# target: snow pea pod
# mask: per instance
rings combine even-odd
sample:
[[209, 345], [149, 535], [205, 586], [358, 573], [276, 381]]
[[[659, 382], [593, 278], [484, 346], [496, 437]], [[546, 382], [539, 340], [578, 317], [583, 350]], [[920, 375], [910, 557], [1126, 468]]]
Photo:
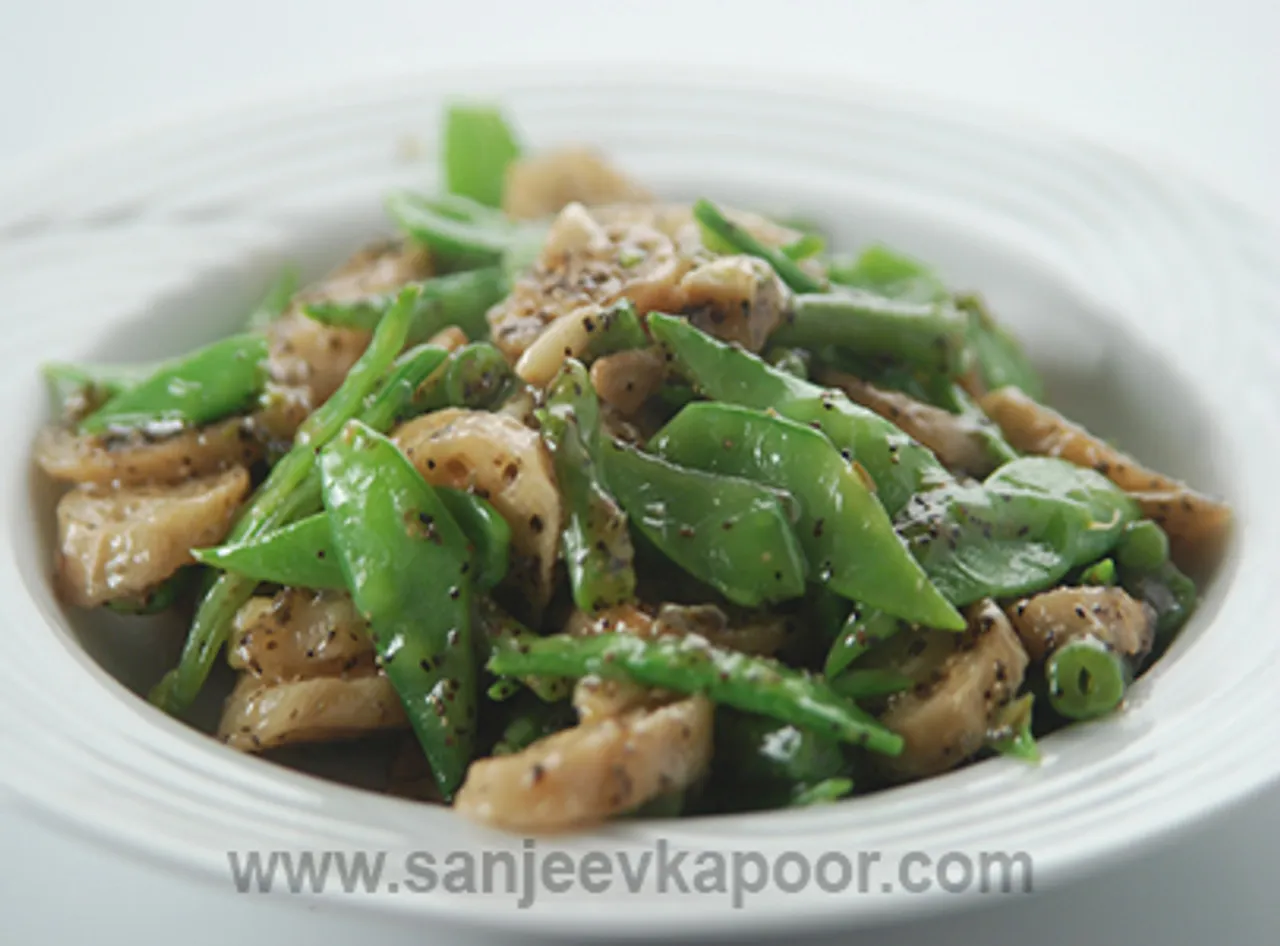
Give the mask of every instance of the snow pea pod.
[[967, 622], [932, 585], [895, 533], [889, 517], [858, 474], [823, 434], [796, 422], [735, 405], [701, 402], [688, 405], [649, 442], [652, 451], [676, 464], [723, 475], [742, 476], [788, 492], [797, 498], [801, 510], [795, 532], [811, 569], [810, 578], [846, 597], [907, 620], [937, 628], [963, 630]]
[[276, 530], [240, 543], [192, 550], [192, 555], [201, 563], [259, 582], [270, 582], [290, 587], [341, 590], [346, 588], [345, 578], [333, 549], [331, 531], [325, 513], [317, 513]]
[[770, 337], [775, 344], [808, 347], [835, 345], [865, 356], [888, 356], [899, 362], [950, 376], [959, 375], [967, 322], [949, 301], [921, 303], [889, 298], [870, 292], [852, 289], [844, 292], [796, 295], [792, 305], [792, 316]]
[[390, 440], [354, 420], [323, 449], [319, 460], [325, 505], [337, 554], [358, 612], [371, 624], [370, 636], [384, 673], [398, 694], [430, 764], [432, 775], [443, 798], [449, 800], [461, 782], [475, 745], [477, 714], [477, 668], [472, 646], [472, 588], [468, 539], [440, 498]]
[[562, 532], [562, 548], [575, 603], [580, 610], [589, 613], [631, 600], [635, 594], [634, 550], [628, 533], [628, 518], [605, 486], [588, 445], [599, 440], [594, 410], [583, 409], [584, 418], [579, 417], [574, 405], [591, 398], [589, 377], [582, 363], [569, 358], [550, 388], [547, 408], [538, 414], [544, 439], [553, 456], [556, 478], [568, 510]]
[[599, 447], [598, 460], [604, 481], [635, 527], [665, 555], [689, 573], [710, 585], [735, 602], [749, 607], [804, 595], [806, 564], [788, 518], [783, 499], [767, 487], [744, 479], [717, 475], [678, 466], [611, 439]]
[[[50, 390], [57, 412], [68, 421], [78, 420], [116, 396], [133, 387], [173, 363], [166, 361], [149, 364], [88, 366], [65, 363], [51, 363], [43, 366], [42, 371]], [[283, 268], [246, 320], [245, 332], [261, 331], [282, 314], [297, 288], [298, 270], [291, 265]]]
[[917, 496], [899, 517], [896, 527], [936, 587], [955, 605], [962, 606], [985, 597], [1003, 597], [1046, 589], [1060, 581], [1071, 568], [1098, 560], [1113, 548], [1126, 523], [1138, 517], [1137, 504], [1100, 474], [1057, 459], [1034, 457], [1014, 461], [992, 474], [983, 485], [954, 485]]
[[385, 201], [386, 210], [398, 226], [415, 242], [428, 248], [437, 259], [452, 270], [462, 270], [501, 265], [507, 277], [535, 259], [545, 236], [545, 224], [517, 224], [488, 208], [481, 207], [479, 212], [467, 213], [460, 210], [461, 203], [458, 199], [436, 200], [417, 194], [402, 191], [391, 194]]
[[[370, 343], [333, 396], [312, 413], [300, 427], [293, 448], [276, 464], [240, 515], [227, 540], [232, 544], [256, 538], [321, 508], [321, 487], [315, 459], [320, 448], [337, 435], [346, 421], [359, 414], [373, 428], [388, 427], [405, 410], [419, 384], [440, 361], [428, 346], [408, 352], [397, 362], [406, 337], [418, 290], [410, 288], [401, 293], [399, 301], [378, 327]], [[257, 583], [252, 579], [224, 572], [204, 592], [177, 665], [150, 692], [148, 700], [174, 716], [188, 709], [203, 686], [226, 637], [236, 612], [252, 594]]]
[[795, 292], [817, 293], [824, 289], [823, 281], [809, 274], [782, 250], [767, 246], [739, 225], [729, 220], [716, 205], [706, 199], [700, 199], [693, 204], [693, 216], [703, 229], [712, 236], [711, 244], [730, 247], [734, 251], [759, 258], [769, 263], [781, 279]]
[[1140, 507], [1130, 496], [1100, 473], [1057, 458], [1033, 457], [1022, 458], [1004, 465], [989, 476], [984, 484], [985, 489], [997, 495], [1020, 491], [1056, 498], [1065, 498], [1085, 508], [1092, 524], [1080, 533], [1073, 554], [1073, 565], [1083, 565], [1100, 558], [1116, 547], [1130, 524], [1141, 517]]
[[65, 363], [48, 363], [41, 368], [57, 416], [70, 424], [77, 421], [156, 371], [157, 365], [132, 365], [88, 366]]
[[742, 349], [723, 343], [679, 318], [655, 313], [649, 315], [646, 322], [653, 337], [671, 354], [676, 367], [708, 398], [763, 410], [775, 409], [782, 416], [806, 424], [817, 425], [848, 461], [857, 460], [875, 482], [878, 498], [890, 516], [895, 515], [915, 492], [953, 481], [933, 454], [883, 417], [850, 401], [843, 393], [805, 381], [778, 369]]
[[[459, 326], [471, 340], [485, 337], [490, 330], [484, 316], [491, 306], [502, 299], [509, 289], [509, 283], [500, 266], [489, 267], [439, 276], [413, 284], [421, 290], [414, 312], [408, 339], [410, 344], [424, 341], [448, 326]], [[330, 326], [373, 330], [395, 302], [397, 293], [384, 293], [350, 301], [317, 300], [306, 304], [303, 309], [309, 317]]]
[[445, 186], [452, 193], [465, 196], [489, 207], [499, 207], [502, 202], [507, 166], [520, 155], [520, 147], [513, 132], [499, 109], [491, 105], [458, 103], [446, 109], [443, 126], [442, 164]]
[[81, 422], [80, 433], [95, 434], [142, 428], [156, 432], [172, 432], [182, 428], [202, 426], [244, 409], [260, 394], [266, 382], [267, 339], [259, 334], [243, 334], [221, 340], [162, 366], [147, 378], [119, 392]]
[[[327, 515], [318, 513], [281, 528], [238, 544], [193, 550], [192, 554], [201, 563], [249, 577], [258, 582], [269, 582], [291, 587], [340, 590], [347, 589], [346, 579], [333, 546], [333, 539]], [[484, 499], [462, 491], [438, 486], [437, 493], [465, 534], [472, 549], [475, 571], [472, 579], [479, 590], [487, 590], [501, 582], [507, 571], [511, 528], [504, 518]]]
[[594, 674], [607, 679], [624, 679], [680, 693], [705, 693], [712, 701], [788, 723], [840, 741], [856, 744], [880, 753], [895, 755], [902, 751], [903, 740], [837, 693], [822, 679], [771, 660], [713, 647], [697, 636], [644, 639], [625, 633], [605, 633], [582, 638], [563, 634], [544, 637], [524, 647], [505, 647], [488, 662], [492, 672], [508, 675], [539, 674], [580, 677]]

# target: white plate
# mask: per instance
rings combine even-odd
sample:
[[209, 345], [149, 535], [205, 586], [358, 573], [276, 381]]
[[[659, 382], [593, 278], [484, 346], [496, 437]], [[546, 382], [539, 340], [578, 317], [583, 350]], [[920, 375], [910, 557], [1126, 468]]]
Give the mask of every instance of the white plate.
[[[848, 245], [879, 238], [935, 262], [954, 284], [983, 289], [999, 315], [1025, 337], [1062, 408], [1153, 464], [1226, 496], [1238, 510], [1238, 533], [1199, 613], [1168, 656], [1139, 682], [1124, 714], [1050, 737], [1039, 768], [995, 759], [931, 781], [826, 808], [758, 815], [621, 825], [554, 842], [564, 852], [643, 850], [662, 837], [674, 847], [858, 853], [1026, 851], [1041, 889], [1161, 837], [1259, 788], [1279, 774], [1280, 644], [1266, 601], [1275, 583], [1280, 504], [1269, 481], [1275, 456], [1278, 272], [1273, 235], [1199, 186], [1050, 131], [862, 88], [785, 80], [736, 82], [668, 72], [601, 77], [598, 70], [438, 75], [243, 109], [43, 164], [11, 179], [0, 196], [0, 278], [6, 310], [2, 477], [0, 743], [6, 779], [26, 801], [128, 856], [141, 855], [229, 890], [228, 849], [521, 850], [521, 840], [479, 830], [443, 811], [336, 786], [233, 752], [153, 710], [115, 680], [143, 689], [173, 657], [173, 635], [64, 612], [49, 590], [51, 489], [33, 474], [25, 449], [47, 412], [36, 365], [47, 358], [136, 359], [173, 353], [229, 330], [283, 259], [298, 259], [312, 276], [384, 228], [380, 200], [393, 186], [433, 187], [434, 129], [442, 97], [462, 92], [501, 97], [531, 142], [595, 141], [658, 190], [816, 216]], [[365, 910], [371, 919], [413, 916], [529, 931], [611, 935], [780, 930], [861, 923], [973, 903], [973, 895], [766, 891], [735, 911], [726, 896], [661, 894], [650, 887], [639, 894], [543, 896], [533, 910], [516, 910], [509, 896], [328, 894], [336, 906]]]

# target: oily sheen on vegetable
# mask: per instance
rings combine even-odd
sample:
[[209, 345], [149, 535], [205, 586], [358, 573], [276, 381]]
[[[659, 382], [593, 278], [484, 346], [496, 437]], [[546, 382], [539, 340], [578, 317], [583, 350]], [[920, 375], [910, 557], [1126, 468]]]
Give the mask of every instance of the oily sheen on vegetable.
[[[1141, 463], [1052, 409], [1033, 360], [977, 293], [952, 287], [925, 263], [879, 243], [841, 254], [820, 231], [713, 201], [664, 203], [588, 146], [531, 149], [496, 104], [467, 102], [442, 116], [440, 193], [398, 191], [385, 201], [393, 235], [316, 280], [287, 267], [224, 339], [156, 364], [46, 366], [54, 418], [35, 444], [35, 463], [66, 490], [57, 508], [55, 578], [68, 607], [107, 607], [125, 616], [182, 614], [189, 629], [177, 663], [149, 693], [156, 708], [185, 720], [206, 690], [225, 700], [215, 733], [229, 748], [272, 758], [323, 742], [386, 754], [386, 788], [521, 833], [580, 829], [613, 817], [671, 817], [838, 803], [997, 756], [1036, 765], [1039, 741], [1060, 727], [1123, 713], [1127, 691], [1189, 621], [1232, 523], [1227, 505]], [[228, 694], [215, 669], [223, 653], [236, 682]]]

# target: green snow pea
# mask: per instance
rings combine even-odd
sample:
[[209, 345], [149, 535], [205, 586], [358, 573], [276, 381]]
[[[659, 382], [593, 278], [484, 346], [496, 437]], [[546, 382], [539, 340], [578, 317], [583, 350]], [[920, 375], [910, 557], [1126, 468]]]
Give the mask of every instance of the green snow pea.
[[[562, 547], [575, 603], [580, 610], [589, 613], [631, 600], [635, 594], [634, 551], [629, 534], [627, 516], [605, 486], [591, 452], [591, 444], [598, 444], [597, 413], [586, 369], [580, 362], [569, 358], [550, 387], [546, 409], [538, 413], [543, 438], [552, 453], [557, 480], [568, 511], [562, 532]], [[582, 418], [575, 406], [590, 400], [593, 406], [581, 409]]]
[[428, 248], [442, 263], [455, 271], [501, 264], [505, 278], [510, 278], [536, 259], [545, 236], [546, 224], [515, 223], [487, 207], [467, 211], [465, 202], [456, 198], [434, 199], [418, 194], [402, 191], [391, 194], [385, 201], [386, 210], [396, 224], [415, 242]]
[[148, 377], [119, 392], [81, 422], [78, 429], [84, 434], [103, 434], [111, 431], [143, 428], [155, 431], [167, 431], [204, 425], [240, 411], [251, 405], [266, 383], [267, 339], [259, 334], [242, 334], [218, 341], [181, 358], [164, 364]]
[[450, 799], [462, 780], [474, 749], [477, 724], [477, 668], [472, 646], [472, 588], [468, 539], [444, 503], [390, 440], [353, 420], [323, 450], [319, 459], [324, 501], [335, 548], [358, 612], [371, 624], [370, 636], [384, 672], [399, 695], [443, 798]]
[[497, 107], [491, 105], [458, 103], [446, 108], [443, 125], [442, 164], [446, 189], [452, 193], [464, 196], [490, 207], [501, 207], [505, 184], [505, 173], [508, 165], [520, 155], [520, 147], [513, 132]]
[[56, 414], [65, 421], [75, 422], [155, 372], [158, 365], [133, 365], [89, 366], [66, 363], [48, 363], [41, 370], [47, 385]]
[[650, 542], [684, 570], [715, 588], [735, 603], [751, 606], [803, 596], [807, 566], [791, 527], [784, 498], [758, 483], [680, 467], [612, 439], [599, 446], [597, 458], [605, 484], [634, 525]]
[[650, 449], [673, 463], [723, 475], [738, 476], [784, 490], [797, 498], [801, 510], [795, 531], [810, 567], [810, 578], [846, 597], [910, 621], [944, 629], [964, 629], [965, 619], [930, 585], [922, 569], [899, 540], [884, 509], [853, 468], [822, 433], [802, 424], [747, 408], [711, 402], [690, 403], [650, 441]]
[[[333, 539], [327, 515], [318, 513], [272, 532], [238, 544], [193, 550], [192, 554], [201, 563], [252, 578], [256, 581], [301, 588], [346, 590], [346, 580], [333, 546]], [[510, 526], [485, 499], [456, 489], [437, 487], [437, 493], [465, 534], [472, 550], [475, 571], [472, 579], [478, 589], [487, 590], [497, 585], [506, 575], [510, 540]]]
[[1085, 508], [1093, 525], [1081, 531], [1075, 548], [1073, 565], [1082, 565], [1100, 558], [1116, 546], [1129, 524], [1139, 517], [1140, 511], [1136, 502], [1126, 493], [1101, 474], [1060, 459], [1047, 457], [1024, 457], [1004, 465], [989, 476], [983, 486], [996, 495], [1022, 491], [1054, 498], [1065, 498]]
[[723, 343], [679, 318], [655, 313], [649, 315], [646, 322], [653, 337], [672, 355], [676, 367], [708, 398], [763, 410], [775, 409], [781, 416], [806, 424], [816, 424], [847, 460], [856, 460], [868, 473], [876, 486], [878, 499], [892, 517], [916, 491], [951, 482], [951, 477], [932, 453], [884, 418], [850, 401], [843, 393], [813, 384], [771, 366], [742, 349]]
[[899, 517], [896, 527], [936, 587], [957, 607], [987, 597], [1004, 597], [1051, 588], [1072, 568], [1095, 561], [1112, 550], [1126, 523], [1138, 517], [1134, 501], [1098, 473], [1057, 459], [1033, 457], [1013, 461], [991, 475], [982, 486], [957, 484], [916, 496]]
[[[71, 421], [84, 415], [171, 365], [172, 360], [160, 363], [137, 365], [87, 366], [64, 363], [51, 363], [42, 368], [58, 414]], [[298, 274], [295, 267], [287, 266], [280, 273], [246, 320], [246, 332], [260, 332], [283, 313], [297, 288]]]

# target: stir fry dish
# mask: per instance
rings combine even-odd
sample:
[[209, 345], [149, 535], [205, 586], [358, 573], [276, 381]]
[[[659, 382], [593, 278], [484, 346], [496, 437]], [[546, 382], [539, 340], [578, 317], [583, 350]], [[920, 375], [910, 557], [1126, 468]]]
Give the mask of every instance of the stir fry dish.
[[953, 292], [930, 267], [878, 244], [849, 257], [830, 253], [818, 230], [714, 203], [666, 204], [586, 147], [529, 153], [496, 107], [459, 103], [444, 115], [441, 193], [394, 193], [385, 205], [401, 236], [365, 249], [312, 286], [286, 271], [235, 335], [158, 365], [46, 367], [58, 417], [34, 446], [42, 473], [69, 487], [56, 506], [56, 585], [68, 605], [144, 615], [170, 610], [191, 615], [182, 658], [149, 695], [155, 707], [184, 718], [220, 659], [237, 674], [216, 735], [231, 748], [268, 755], [286, 745], [380, 738], [395, 745], [387, 790], [452, 806], [471, 819], [523, 833], [581, 828], [613, 817], [694, 815], [825, 803], [932, 776], [999, 753], [1035, 763], [1045, 733], [1120, 710], [1131, 683], [1185, 625], [1231, 524], [1227, 506], [1143, 465], [1050, 408], [1033, 364], [977, 295]]

